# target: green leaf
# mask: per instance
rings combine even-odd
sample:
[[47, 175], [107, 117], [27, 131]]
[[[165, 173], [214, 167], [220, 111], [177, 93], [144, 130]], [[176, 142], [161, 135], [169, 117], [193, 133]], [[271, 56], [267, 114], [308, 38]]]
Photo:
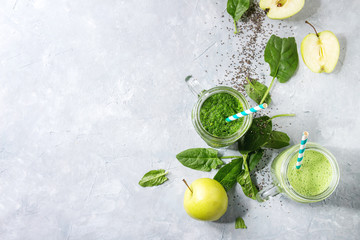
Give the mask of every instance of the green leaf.
[[168, 173], [163, 170], [164, 169], [160, 169], [158, 170], [152, 170], [146, 173], [143, 177], [139, 182], [139, 185], [143, 187], [150, 187], [160, 185], [169, 179], [165, 176]]
[[297, 46], [294, 37], [285, 38], [281, 38], [274, 35], [272, 35], [269, 40], [266, 46], [264, 56], [265, 60], [270, 66], [271, 71], [270, 75], [277, 78], [280, 83], [284, 83], [288, 81], [295, 72], [297, 68], [298, 64], [298, 59]]
[[228, 0], [227, 5], [227, 12], [233, 17], [234, 21], [238, 21], [241, 17], [248, 9], [250, 5], [250, 0]]
[[239, 229], [239, 228], [243, 229], [247, 229], [247, 225], [246, 227], [244, 220], [240, 217], [239, 216], [236, 220], [235, 225], [235, 229]]
[[243, 160], [242, 158], [238, 158], [233, 160], [229, 163], [220, 168], [216, 175], [214, 176], [214, 180], [218, 181], [224, 187], [226, 191], [229, 191], [236, 183], [237, 177], [240, 173], [242, 170], [242, 164]]
[[[263, 84], [259, 83], [257, 80], [253, 80], [251, 81], [247, 79], [248, 80], [248, 84], [245, 84], [245, 90], [249, 97], [253, 100], [259, 105], [264, 95], [268, 88]], [[270, 104], [271, 100], [271, 98], [270, 94], [266, 97], [265, 102], [265, 103]]]
[[248, 9], [250, 5], [250, 0], [228, 0], [227, 5], [227, 11], [232, 17], [234, 21], [235, 29], [235, 33], [237, 33], [236, 23], [241, 17]]
[[254, 170], [256, 166], [259, 162], [261, 159], [263, 155], [264, 151], [263, 149], [259, 149], [253, 152], [249, 153], [248, 158], [248, 162], [249, 170], [250, 172]]
[[254, 118], [251, 126], [244, 136], [239, 139], [238, 144], [238, 148], [241, 154], [247, 154], [253, 151], [257, 150], [267, 142], [270, 136], [270, 134], [272, 130], [272, 123], [271, 119], [267, 116], [261, 116], [263, 117]]
[[240, 184], [245, 195], [252, 199], [256, 200], [256, 194], [258, 193], [258, 189], [256, 187], [253, 183], [251, 179], [249, 170], [248, 165], [246, 159], [246, 155], [244, 155], [244, 159], [243, 163], [244, 165], [244, 169], [240, 175], [237, 178], [238, 183]]
[[210, 169], [215, 169], [222, 165], [223, 165], [223, 161], [217, 156], [219, 152], [215, 150], [210, 148], [191, 148], [193, 149], [188, 149], [176, 155], [176, 158], [185, 166], [196, 170], [207, 171], [207, 172], [212, 170]]
[[278, 131], [272, 131], [269, 138], [267, 143], [263, 146], [267, 148], [279, 149], [288, 146], [290, 143], [290, 138], [286, 133]]

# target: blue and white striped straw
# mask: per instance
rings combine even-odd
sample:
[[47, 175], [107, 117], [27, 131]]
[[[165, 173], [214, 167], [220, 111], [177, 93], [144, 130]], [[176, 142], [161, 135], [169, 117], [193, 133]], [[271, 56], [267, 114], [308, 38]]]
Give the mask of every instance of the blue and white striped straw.
[[242, 112], [236, 114], [227, 118], [226, 117], [226, 122], [230, 122], [236, 120], [240, 118], [248, 115], [252, 113], [255, 113], [260, 110], [263, 109], [267, 108], [267, 104], [265, 103], [260, 105], [259, 105], [253, 108], [251, 108]]
[[309, 134], [307, 131], [304, 131], [302, 137], [300, 145], [300, 147], [297, 161], [296, 166], [297, 169], [300, 169], [304, 155], [306, 145]]

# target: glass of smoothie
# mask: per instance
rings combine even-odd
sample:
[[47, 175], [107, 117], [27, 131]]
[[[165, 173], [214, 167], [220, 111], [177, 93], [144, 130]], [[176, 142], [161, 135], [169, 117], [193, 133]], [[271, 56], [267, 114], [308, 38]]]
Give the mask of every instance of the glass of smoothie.
[[274, 184], [264, 189], [257, 194], [257, 200], [261, 202], [267, 200], [271, 197], [281, 193], [285, 194], [292, 200], [303, 203], [308, 203], [322, 201], [331, 195], [337, 187], [340, 176], [339, 168], [335, 157], [326, 149], [318, 144], [309, 142], [306, 145], [304, 156], [300, 169], [296, 169], [296, 166], [300, 144], [290, 147], [279, 154], [273, 161], [271, 167], [271, 171]]
[[191, 117], [195, 130], [208, 145], [214, 148], [222, 148], [231, 145], [244, 135], [251, 125], [252, 121], [252, 115], [245, 116], [235, 121], [230, 122], [226, 122], [226, 118], [240, 112], [250, 108], [249, 104], [245, 98], [241, 93], [230, 87], [223, 86], [219, 86], [206, 90], [200, 86], [199, 82], [190, 76], [188, 76], [185, 80], [190, 89], [198, 99], [193, 108]]

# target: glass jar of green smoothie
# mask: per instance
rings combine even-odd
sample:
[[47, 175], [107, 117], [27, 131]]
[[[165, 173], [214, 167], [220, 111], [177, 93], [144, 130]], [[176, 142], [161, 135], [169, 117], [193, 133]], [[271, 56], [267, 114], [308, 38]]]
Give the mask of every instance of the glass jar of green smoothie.
[[248, 103], [244, 96], [239, 92], [232, 88], [224, 86], [220, 86], [205, 90], [200, 86], [199, 82], [195, 80], [190, 76], [187, 76], [186, 82], [192, 92], [198, 99], [193, 108], [191, 117], [195, 130], [208, 145], [214, 148], [219, 148], [226, 147], [234, 143], [245, 134], [250, 127], [252, 122], [252, 115], [249, 115], [228, 123], [225, 119], [230, 116], [250, 108]]
[[339, 181], [340, 175], [339, 167], [335, 158], [328, 150], [318, 144], [309, 142], [306, 145], [304, 156], [300, 169], [296, 169], [296, 165], [300, 144], [290, 147], [279, 154], [273, 161], [271, 167], [271, 171], [274, 184], [264, 189], [257, 194], [257, 200], [261, 202], [267, 200], [271, 197], [281, 193], [283, 193], [293, 200], [302, 203], [308, 203], [322, 201], [331, 195], [337, 187]]

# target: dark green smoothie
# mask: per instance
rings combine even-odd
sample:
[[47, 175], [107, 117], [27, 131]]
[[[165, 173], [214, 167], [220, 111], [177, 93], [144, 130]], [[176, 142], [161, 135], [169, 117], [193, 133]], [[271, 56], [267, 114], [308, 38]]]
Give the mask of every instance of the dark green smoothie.
[[240, 112], [244, 110], [241, 103], [237, 98], [230, 94], [226, 93], [216, 93], [207, 98], [201, 107], [200, 112], [200, 120], [202, 125], [208, 133], [214, 136], [223, 138], [231, 135], [238, 131], [241, 127], [243, 123], [243, 118], [228, 123], [225, 119], [228, 117]]

